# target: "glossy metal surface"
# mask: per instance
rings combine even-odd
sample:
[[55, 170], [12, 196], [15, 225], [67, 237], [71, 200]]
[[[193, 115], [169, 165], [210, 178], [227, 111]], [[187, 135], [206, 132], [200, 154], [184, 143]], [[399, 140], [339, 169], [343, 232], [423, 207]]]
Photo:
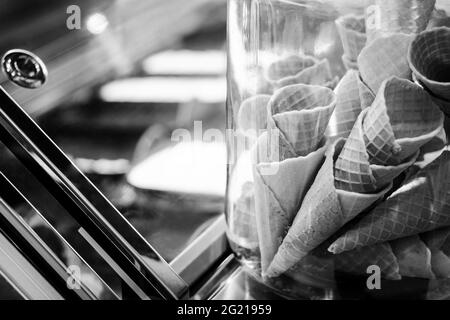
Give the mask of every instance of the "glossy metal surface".
[[24, 88], [35, 89], [41, 87], [46, 81], [48, 76], [48, 72], [46, 67], [42, 60], [36, 55], [29, 51], [18, 49], [14, 49], [7, 52], [2, 58], [2, 66], [3, 70], [10, 80], [16, 84]]
[[133, 281], [149, 299], [174, 299], [187, 297], [188, 289], [186, 284], [178, 275], [98, 190], [72, 163], [67, 157], [4, 90], [0, 88], [0, 139], [15, 155], [41, 182], [60, 203], [96, 242]]

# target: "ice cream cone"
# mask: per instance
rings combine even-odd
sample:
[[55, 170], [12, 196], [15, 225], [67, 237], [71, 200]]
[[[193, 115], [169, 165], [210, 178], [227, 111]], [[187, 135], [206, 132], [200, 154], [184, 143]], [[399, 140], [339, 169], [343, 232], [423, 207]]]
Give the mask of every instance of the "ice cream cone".
[[367, 275], [367, 271], [368, 267], [373, 266], [379, 267], [383, 278], [390, 280], [400, 280], [401, 276], [399, 272], [399, 266], [390, 246], [388, 243], [383, 243], [372, 246], [365, 247], [346, 252], [335, 256], [335, 264], [336, 270], [352, 274], [361, 275]]
[[378, 8], [380, 20], [379, 21], [379, 34], [384, 35], [394, 33], [418, 33], [424, 30], [427, 26], [434, 8], [436, 0], [376, 0], [376, 4]]
[[275, 277], [287, 271], [307, 255], [311, 251], [317, 247], [332, 235], [357, 214], [372, 204], [386, 193], [388, 189], [384, 190], [376, 195], [360, 195], [347, 192], [338, 192], [334, 185], [333, 165], [335, 159], [341, 150], [345, 140], [339, 139], [332, 146], [328, 151], [325, 162], [319, 171], [313, 184], [305, 196], [300, 209], [295, 218], [287, 234], [277, 252], [272, 262], [264, 275], [267, 277]]
[[425, 31], [418, 35], [411, 44], [408, 53], [408, 58], [409, 64], [417, 80], [436, 98], [436, 102], [441, 106], [446, 114], [450, 114], [450, 28], [445, 27], [441, 27]]
[[324, 59], [320, 61], [309, 67], [302, 70], [295, 75], [287, 76], [274, 82], [274, 86], [277, 88], [281, 88], [287, 86], [297, 84], [322, 85], [329, 84], [333, 79], [329, 63], [327, 59]]
[[397, 259], [401, 276], [417, 278], [434, 279], [435, 277], [432, 271], [431, 264], [431, 252], [418, 236], [414, 236], [398, 239], [391, 242], [390, 244]]
[[400, 174], [413, 164], [418, 154], [418, 150], [416, 150], [416, 154], [412, 156], [403, 163], [396, 166], [387, 166], [371, 164], [369, 155], [366, 148], [362, 125], [370, 108], [362, 111], [360, 115], [356, 121], [351, 133], [346, 142], [335, 164], [334, 174], [336, 187], [341, 190], [365, 194], [373, 194], [384, 188], [391, 183]]
[[256, 165], [254, 169], [255, 189], [255, 198], [257, 217], [257, 223], [263, 271], [267, 268], [273, 257], [296, 213], [306, 191], [309, 187], [323, 159], [326, 147], [324, 143], [324, 134], [330, 118], [334, 110], [336, 98], [332, 90], [322, 87], [299, 84], [285, 87], [276, 91], [268, 104], [268, 131], [259, 137], [256, 149]]
[[358, 58], [358, 64], [362, 79], [375, 94], [379, 89], [383, 81], [393, 76], [406, 79], [411, 79], [411, 70], [407, 61], [407, 54], [408, 48], [413, 38], [412, 36], [403, 34], [395, 34], [376, 39], [366, 46], [361, 52]]
[[351, 62], [356, 62], [357, 58], [359, 54], [366, 44], [365, 25], [365, 16], [346, 15], [341, 17], [336, 20], [336, 26], [342, 42], [344, 50], [344, 55], [346, 59]]
[[354, 70], [349, 70], [341, 80], [335, 90], [337, 100], [334, 114], [333, 115], [333, 120], [329, 122], [334, 126], [330, 129], [334, 133], [333, 136], [347, 138], [351, 131], [358, 116], [362, 110], [358, 86], [358, 72]]
[[240, 108], [238, 112], [238, 128], [245, 131], [249, 130], [253, 130], [257, 132], [261, 130], [266, 129], [267, 125], [267, 106], [271, 97], [270, 95], [257, 95], [243, 101]]
[[450, 151], [445, 151], [440, 157], [408, 179], [402, 186], [387, 199], [366, 215], [354, 226], [331, 245], [329, 251], [335, 253], [339, 253], [357, 248], [426, 232], [441, 228], [450, 226]]
[[375, 100], [365, 117], [363, 126], [365, 135], [367, 151], [372, 163], [386, 165], [398, 165], [418, 151], [420, 147], [427, 143], [441, 131], [444, 118], [442, 113], [432, 100], [430, 96], [417, 85], [410, 81], [393, 77], [383, 82]]
[[[306, 192], [310, 186], [322, 162], [326, 149], [326, 145], [323, 145], [317, 150], [310, 153], [306, 156], [300, 156], [296, 158], [286, 159], [280, 162], [264, 163], [257, 163], [254, 169], [256, 217], [258, 235], [260, 246], [262, 265], [264, 271], [268, 266], [276, 252], [294, 217]], [[268, 143], [267, 138], [267, 134], [263, 133], [258, 140], [258, 144], [256, 144], [264, 147]]]
[[[329, 89], [324, 87], [299, 84], [285, 87], [278, 90], [274, 93], [268, 105], [269, 113], [268, 125], [270, 134], [269, 139], [275, 133], [279, 132], [280, 139], [279, 146], [279, 160], [283, 160], [289, 157], [304, 156], [317, 149], [323, 138], [331, 116], [334, 111], [336, 100], [335, 94]], [[276, 153], [276, 149], [272, 152]]]

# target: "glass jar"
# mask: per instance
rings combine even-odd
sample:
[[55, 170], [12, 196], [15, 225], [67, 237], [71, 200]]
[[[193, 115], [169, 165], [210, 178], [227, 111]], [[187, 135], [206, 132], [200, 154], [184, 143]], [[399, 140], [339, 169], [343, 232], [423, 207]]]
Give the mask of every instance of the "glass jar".
[[446, 115], [450, 109], [450, 12], [446, 1], [421, 0], [228, 0], [228, 160], [227, 217], [229, 241], [237, 257], [250, 274], [285, 297], [318, 299], [355, 298], [413, 298], [440, 299], [450, 297], [450, 156], [445, 129]]

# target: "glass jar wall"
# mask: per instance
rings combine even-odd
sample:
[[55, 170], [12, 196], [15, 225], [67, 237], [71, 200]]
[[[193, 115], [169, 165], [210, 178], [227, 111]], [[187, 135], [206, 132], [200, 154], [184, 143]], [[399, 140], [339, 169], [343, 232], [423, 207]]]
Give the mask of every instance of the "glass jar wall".
[[228, 137], [229, 165], [227, 199], [228, 238], [234, 251], [250, 274], [286, 297], [319, 299], [350, 298], [417, 298], [440, 299], [450, 297], [450, 156], [445, 129], [446, 114], [450, 114], [450, 14], [446, 1], [424, 0], [312, 0], [308, 1], [228, 0]]

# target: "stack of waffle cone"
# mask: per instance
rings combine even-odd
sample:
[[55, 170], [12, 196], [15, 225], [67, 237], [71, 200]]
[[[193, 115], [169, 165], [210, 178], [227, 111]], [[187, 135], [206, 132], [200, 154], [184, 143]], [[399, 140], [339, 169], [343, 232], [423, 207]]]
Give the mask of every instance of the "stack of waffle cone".
[[339, 253], [361, 247], [414, 235], [450, 226], [450, 152], [444, 151], [440, 157], [408, 179], [405, 183], [386, 200], [361, 219], [348, 231], [337, 239], [329, 248], [329, 252]]
[[450, 28], [444, 27], [440, 27], [423, 32], [417, 36], [411, 44], [408, 54], [408, 61], [416, 79], [430, 92], [446, 114], [450, 116]]
[[376, 39], [365, 47], [361, 52], [358, 58], [358, 65], [362, 80], [363, 80], [374, 93], [378, 92], [382, 82], [386, 79], [393, 76], [406, 79], [411, 79], [411, 70], [406, 59], [408, 48], [413, 38], [412, 36], [403, 34], [394, 34], [389, 36]]
[[269, 82], [276, 88], [280, 88], [295, 84], [302, 84], [319, 85], [331, 88], [334, 87], [337, 80], [332, 77], [331, 69], [327, 59], [319, 60], [309, 56], [292, 55], [272, 63], [267, 70], [266, 76]]
[[376, 0], [375, 4], [376, 12], [376, 24], [373, 25], [373, 29], [369, 29], [369, 41], [377, 37], [388, 35], [394, 33], [403, 33], [407, 34], [418, 33], [426, 29], [432, 15], [436, 0]]
[[285, 272], [295, 265], [317, 247], [358, 214], [381, 198], [391, 188], [389, 186], [377, 193], [369, 194], [359, 194], [342, 190], [338, 190], [335, 186], [334, 172], [334, 164], [346, 140], [338, 139], [327, 152], [326, 160], [319, 171], [313, 184], [305, 196], [302, 205], [281, 245], [278, 249], [277, 253], [265, 275], [267, 277], [275, 277]]
[[[311, 188], [306, 195], [301, 208], [267, 272], [267, 276], [277, 276], [287, 270], [309, 252], [335, 233], [345, 224], [372, 205], [390, 189], [393, 181], [414, 163], [423, 144], [430, 140], [442, 130], [442, 114], [432, 102], [420, 95], [428, 96], [425, 92], [416, 90], [421, 88], [409, 81], [396, 78], [391, 78], [383, 83], [373, 105], [360, 113], [348, 138], [345, 142], [338, 140], [328, 155]], [[392, 157], [379, 157], [379, 150], [392, 151], [395, 161], [390, 161]], [[404, 113], [407, 107], [411, 115], [401, 118], [397, 113]], [[414, 98], [420, 103], [427, 103], [418, 106], [410, 102]], [[386, 145], [396, 147], [388, 149]], [[380, 118], [380, 114], [384, 115], [385, 119]], [[424, 109], [427, 115], [423, 115]]]
[[364, 16], [359, 17], [352, 15], [348, 15], [338, 18], [336, 22], [337, 29], [341, 39], [344, 51], [344, 54], [342, 58], [345, 65], [347, 69], [357, 69], [357, 58], [363, 48], [366, 44], [365, 25], [365, 20]]
[[333, 91], [323, 87], [299, 84], [290, 86], [277, 90], [272, 97], [268, 106], [268, 131], [259, 137], [254, 152], [255, 161], [254, 171], [256, 219], [263, 271], [267, 268], [273, 257], [296, 213], [304, 195], [310, 186], [322, 162], [326, 148], [324, 134], [336, 102]]
[[371, 193], [382, 188], [387, 182], [391, 181], [410, 166], [415, 159], [420, 148], [438, 134], [442, 130], [443, 120], [443, 115], [431, 100], [429, 96], [420, 87], [409, 81], [400, 79], [394, 77], [387, 80], [382, 85], [372, 106], [366, 109], [360, 122], [356, 124], [335, 166], [336, 186], [344, 190], [361, 193]]
[[442, 129], [443, 121], [443, 115], [439, 108], [435, 105], [430, 96], [417, 85], [409, 81], [400, 79], [394, 77], [387, 80], [383, 83], [375, 100], [372, 106], [369, 110], [363, 125], [364, 129], [368, 153], [371, 158], [371, 162], [375, 164], [392, 165], [398, 165], [415, 153], [425, 144], [430, 141], [433, 137], [437, 136]]

